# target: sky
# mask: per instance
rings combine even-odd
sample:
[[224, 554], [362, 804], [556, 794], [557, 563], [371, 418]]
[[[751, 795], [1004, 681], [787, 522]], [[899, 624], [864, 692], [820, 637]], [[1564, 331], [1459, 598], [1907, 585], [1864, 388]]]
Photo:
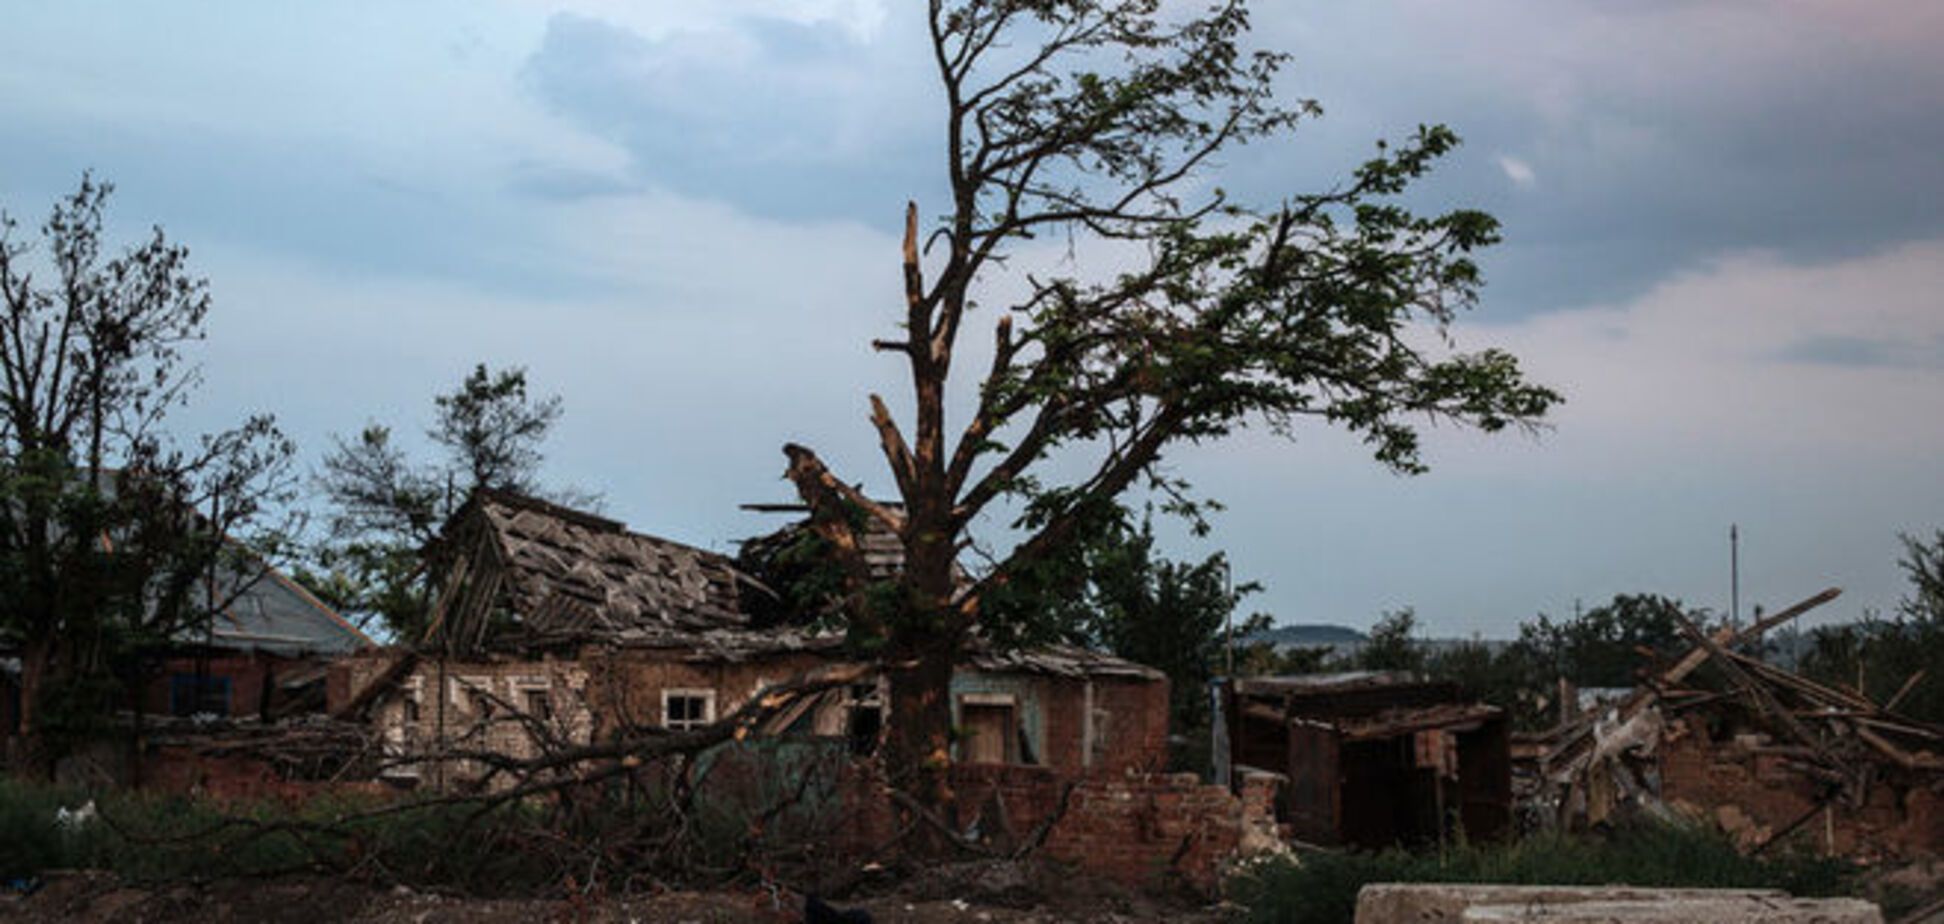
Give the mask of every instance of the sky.
[[[214, 430], [256, 411], [275, 412], [313, 467], [332, 439], [377, 421], [414, 434], [472, 364], [520, 365], [567, 409], [548, 448], [547, 479], [601, 493], [608, 513], [636, 529], [720, 550], [778, 524], [738, 504], [792, 499], [780, 445], [811, 444], [845, 476], [888, 491], [864, 395], [905, 395], [897, 365], [867, 345], [894, 332], [900, 304], [897, 231], [906, 198], [939, 213], [943, 136], [918, 3], [889, 0], [476, 0], [412, 3], [0, 3], [0, 205], [30, 229], [86, 169], [117, 184], [110, 222], [128, 240], [154, 223], [188, 246], [217, 299], [200, 359], [208, 383], [178, 425]], [[1485, 298], [1452, 331], [1461, 348], [1505, 347], [1568, 399], [1543, 433], [1492, 436], [1433, 429], [1422, 477], [1390, 475], [1344, 434], [1304, 429], [1291, 441], [1261, 431], [1171, 454], [1170, 467], [1228, 505], [1205, 539], [1167, 528], [1167, 552], [1188, 559], [1228, 550], [1237, 578], [1266, 585], [1248, 604], [1285, 622], [1367, 626], [1387, 610], [1412, 606], [1431, 635], [1506, 637], [1537, 612], [1560, 615], [1626, 592], [1659, 592], [1720, 611], [1729, 605], [1728, 525], [1740, 524], [1742, 604], [1777, 608], [1832, 585], [1846, 590], [1824, 619], [1892, 609], [1902, 592], [1897, 533], [1944, 529], [1944, 58], [1944, 5], [1930, 0], [1645, 0], [1276, 2], [1256, 3], [1254, 43], [1293, 55], [1278, 87], [1286, 99], [1316, 98], [1326, 113], [1284, 141], [1228, 153], [1202, 177], [1256, 203], [1330, 186], [1385, 139], [1444, 122], [1467, 140], [1413, 195], [1417, 206], [1486, 208], [1504, 223], [1505, 243], [1484, 256]]]

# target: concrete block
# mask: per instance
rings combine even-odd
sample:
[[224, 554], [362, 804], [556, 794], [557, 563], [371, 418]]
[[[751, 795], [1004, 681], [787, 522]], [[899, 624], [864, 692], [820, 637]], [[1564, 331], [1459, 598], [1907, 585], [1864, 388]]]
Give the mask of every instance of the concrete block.
[[1466, 909], [1476, 906], [1519, 906], [1558, 905], [1598, 901], [1606, 902], [1675, 899], [1785, 899], [1787, 894], [1774, 890], [1668, 889], [1619, 886], [1566, 886], [1481, 884], [1397, 883], [1372, 883], [1360, 890], [1355, 920], [1356, 924], [1425, 924], [1462, 921]]
[[1739, 898], [1671, 898], [1628, 901], [1596, 901], [1560, 904], [1478, 905], [1467, 909], [1460, 920], [1468, 924], [1683, 924], [1875, 924], [1884, 924], [1880, 911], [1873, 903], [1854, 898], [1816, 899], [1747, 897]]

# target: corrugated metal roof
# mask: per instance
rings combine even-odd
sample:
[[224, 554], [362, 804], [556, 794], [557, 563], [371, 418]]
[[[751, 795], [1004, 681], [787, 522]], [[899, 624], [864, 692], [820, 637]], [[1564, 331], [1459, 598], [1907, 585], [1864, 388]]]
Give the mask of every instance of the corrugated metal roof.
[[339, 655], [374, 645], [371, 640], [330, 608], [260, 558], [232, 543], [232, 548], [240, 553], [222, 566], [223, 575], [211, 586], [216, 604], [222, 607], [204, 633], [192, 630], [184, 635], [183, 642], [240, 650], [258, 650], [287, 655]]

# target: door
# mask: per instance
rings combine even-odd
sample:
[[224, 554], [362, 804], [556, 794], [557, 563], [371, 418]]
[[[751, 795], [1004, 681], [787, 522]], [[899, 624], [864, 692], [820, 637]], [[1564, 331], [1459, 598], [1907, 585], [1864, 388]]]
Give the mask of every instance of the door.
[[1005, 705], [962, 703], [960, 708], [963, 737], [961, 752], [963, 762], [971, 764], [1002, 764], [1012, 762], [1011, 743], [1013, 739], [1013, 707]]

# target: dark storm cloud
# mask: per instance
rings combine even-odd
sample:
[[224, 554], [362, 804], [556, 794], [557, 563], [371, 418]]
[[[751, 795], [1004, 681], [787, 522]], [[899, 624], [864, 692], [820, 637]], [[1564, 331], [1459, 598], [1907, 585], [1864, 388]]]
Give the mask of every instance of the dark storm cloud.
[[644, 181], [679, 193], [730, 202], [752, 214], [789, 220], [853, 218], [887, 225], [901, 215], [900, 202], [929, 188], [938, 143], [923, 131], [923, 52], [898, 35], [867, 43], [834, 22], [807, 24], [765, 19], [745, 19], [733, 31], [677, 32], [655, 40], [602, 20], [564, 13], [551, 18], [540, 46], [525, 66], [529, 85], [551, 108], [628, 148]]
[[[1646, 3], [1618, 10], [1586, 0], [1534, 6], [1486, 0], [1461, 7], [1398, 0], [1354, 5], [1260, 6], [1257, 39], [1296, 55], [1285, 81], [1289, 98], [1318, 97], [1329, 114], [1287, 142], [1231, 152], [1220, 166], [1220, 183], [1262, 203], [1336, 183], [1384, 137], [1396, 139], [1423, 122], [1448, 122], [1467, 138], [1467, 146], [1426, 183], [1417, 201], [1427, 207], [1463, 204], [1487, 208], [1505, 221], [1506, 244], [1488, 255], [1489, 309], [1498, 318], [1628, 298], [1725, 250], [1768, 249], [1805, 262], [1854, 255], [1944, 232], [1944, 58], [1913, 50], [1923, 43], [1844, 20], [1800, 3], [1758, 11], [1734, 3]], [[532, 85], [550, 106], [628, 147], [647, 181], [784, 219], [860, 218], [882, 224], [897, 201], [927, 191], [936, 167], [936, 108], [919, 25], [896, 9], [870, 40], [838, 27], [749, 18], [725, 33], [675, 33], [653, 40], [594, 18], [556, 15], [527, 67]], [[1934, 20], [1913, 14], [1919, 33]]]
[[1788, 345], [1777, 353], [1776, 358], [1781, 362], [1858, 369], [1944, 369], [1944, 339], [1911, 342], [1843, 336], [1822, 336], [1803, 339]]
[[[1726, 250], [1769, 249], [1802, 262], [1845, 257], [1944, 232], [1944, 59], [1920, 50], [1937, 20], [1910, 3], [1904, 37], [1892, 37], [1897, 23], [1877, 32], [1800, 4], [1677, 3], [1620, 5], [1568, 2], [1538, 5], [1487, 2], [1456, 7], [1410, 2], [1314, 7], [1266, 20], [1265, 37], [1299, 56], [1288, 83], [1323, 99], [1329, 115], [1310, 134], [1325, 149], [1357, 154], [1376, 135], [1396, 135], [1423, 121], [1447, 122], [1467, 138], [1467, 146], [1427, 184], [1429, 198], [1481, 205], [1505, 221], [1506, 244], [1487, 259], [1494, 313], [1519, 314], [1631, 298], [1672, 273], [1687, 270]], [[1328, 154], [1296, 158], [1292, 152], [1239, 164], [1256, 191], [1306, 179], [1301, 168]], [[1511, 177], [1499, 158], [1512, 157], [1532, 173], [1528, 184]]]

